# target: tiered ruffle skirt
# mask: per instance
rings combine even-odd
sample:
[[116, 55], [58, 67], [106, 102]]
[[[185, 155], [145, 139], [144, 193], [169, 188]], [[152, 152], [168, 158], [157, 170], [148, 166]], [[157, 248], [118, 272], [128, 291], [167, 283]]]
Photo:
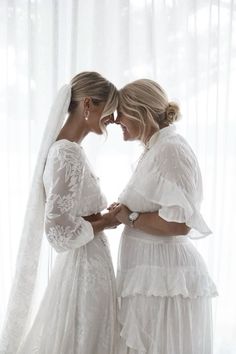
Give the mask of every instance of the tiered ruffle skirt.
[[140, 231], [126, 227], [123, 233], [120, 246], [117, 276], [117, 284], [119, 307], [118, 317], [120, 326], [119, 354], [212, 354], [212, 333], [211, 298], [217, 295], [217, 290], [207, 271], [204, 261], [187, 236], [168, 237], [151, 236]]

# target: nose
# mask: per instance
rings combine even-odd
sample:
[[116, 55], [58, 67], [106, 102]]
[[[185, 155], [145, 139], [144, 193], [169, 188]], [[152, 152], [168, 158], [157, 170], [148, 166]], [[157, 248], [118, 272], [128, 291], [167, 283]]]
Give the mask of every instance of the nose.
[[114, 114], [111, 114], [106, 116], [102, 119], [108, 124], [111, 124], [109, 123], [113, 124], [115, 122], [114, 118]]
[[117, 124], [120, 124], [120, 118], [119, 114], [118, 114], [115, 121], [113, 121]]
[[114, 114], [113, 112], [110, 116], [110, 123], [114, 123], [115, 122], [114, 118]]

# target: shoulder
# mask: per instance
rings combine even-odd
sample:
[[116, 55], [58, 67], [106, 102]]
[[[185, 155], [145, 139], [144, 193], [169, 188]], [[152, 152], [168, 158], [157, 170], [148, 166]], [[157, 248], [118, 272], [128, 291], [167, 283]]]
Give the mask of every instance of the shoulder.
[[78, 144], [65, 139], [64, 139], [56, 141], [52, 144], [49, 150], [48, 155], [48, 160], [51, 161], [56, 162], [60, 162], [64, 164], [72, 164], [74, 165], [80, 163], [78, 164], [82, 164], [85, 162], [85, 158], [84, 153], [82, 147]]
[[200, 173], [199, 165], [196, 157], [193, 151], [188, 143], [185, 138], [180, 135], [176, 133], [171, 136], [163, 138], [159, 145], [153, 146], [154, 150], [151, 155], [149, 161], [149, 166], [150, 170], [170, 181], [174, 181], [179, 184], [185, 180], [185, 184], [189, 181], [188, 183], [192, 183], [193, 180], [197, 180]]
[[179, 134], [174, 134], [174, 135], [162, 141], [158, 150], [158, 157], [165, 160], [166, 159], [171, 160], [176, 162], [192, 161], [193, 163], [196, 162], [196, 157], [191, 147], [184, 137]]

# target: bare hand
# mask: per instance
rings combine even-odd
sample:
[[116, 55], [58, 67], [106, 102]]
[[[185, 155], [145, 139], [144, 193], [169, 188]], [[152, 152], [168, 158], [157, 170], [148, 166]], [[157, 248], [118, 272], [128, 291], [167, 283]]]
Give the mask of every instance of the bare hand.
[[96, 213], [98, 214], [94, 214], [87, 216], [83, 217], [85, 220], [91, 222], [96, 221], [101, 219], [102, 217], [101, 213]]
[[116, 217], [116, 216], [119, 212], [122, 206], [118, 205], [116, 207], [112, 209], [113, 208], [108, 209], [109, 211], [109, 212], [102, 215], [103, 221], [104, 219], [105, 227], [106, 228], [116, 228], [119, 224], [120, 226], [120, 222]]
[[116, 207], [120, 205], [120, 203], [116, 202], [114, 202], [106, 209], [110, 211], [115, 209]]
[[128, 217], [131, 212], [125, 205], [121, 204], [120, 204], [113, 210], [117, 210], [115, 209], [119, 208], [119, 210], [117, 214], [116, 215], [116, 219], [121, 223], [126, 224], [124, 225], [129, 225], [130, 223], [130, 221]]

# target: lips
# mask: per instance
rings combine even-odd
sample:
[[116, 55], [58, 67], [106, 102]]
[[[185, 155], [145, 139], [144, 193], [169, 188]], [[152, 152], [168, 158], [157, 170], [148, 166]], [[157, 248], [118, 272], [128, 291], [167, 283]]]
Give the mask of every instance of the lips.
[[103, 123], [106, 127], [109, 123], [110, 124], [114, 122], [113, 117], [114, 116], [111, 117], [110, 115], [110, 117], [103, 121]]
[[128, 131], [128, 130], [125, 125], [124, 125], [120, 123], [120, 125], [122, 129], [123, 133], [127, 133]]
[[111, 122], [111, 120], [109, 119], [104, 121], [103, 120], [103, 124], [106, 126], [110, 124]]

